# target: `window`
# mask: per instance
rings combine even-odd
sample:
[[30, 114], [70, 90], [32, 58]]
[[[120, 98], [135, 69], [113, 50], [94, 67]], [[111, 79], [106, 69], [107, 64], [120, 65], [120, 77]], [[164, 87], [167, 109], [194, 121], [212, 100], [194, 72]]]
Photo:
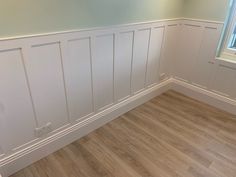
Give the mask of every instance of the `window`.
[[232, 50], [235, 50], [236, 48], [236, 27], [235, 25], [232, 33], [230, 36], [230, 38], [228, 44], [228, 48]]
[[230, 14], [228, 20], [228, 24], [226, 32], [224, 47], [223, 54], [230, 55], [236, 55], [236, 0], [232, 0], [231, 4], [231, 8]]

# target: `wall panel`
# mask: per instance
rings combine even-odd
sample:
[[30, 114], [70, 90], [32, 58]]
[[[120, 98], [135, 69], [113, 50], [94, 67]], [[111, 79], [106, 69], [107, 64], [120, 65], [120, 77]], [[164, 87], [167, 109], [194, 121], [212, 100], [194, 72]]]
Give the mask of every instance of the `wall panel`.
[[68, 41], [68, 58], [64, 58], [64, 67], [66, 83], [67, 92], [69, 109], [70, 116], [72, 121], [75, 120], [80, 119], [92, 113], [93, 113], [93, 103], [92, 84], [91, 76], [92, 74], [91, 69], [91, 65], [90, 42], [90, 38], [83, 38], [81, 39], [77, 39]]
[[115, 100], [118, 101], [122, 100], [127, 97], [130, 96], [131, 92], [131, 75], [133, 51], [133, 46], [134, 32], [132, 31], [130, 32], [123, 32], [118, 34], [116, 38], [116, 45], [114, 69], [114, 79]]
[[162, 53], [160, 61], [160, 76], [161, 80], [163, 80], [172, 76], [173, 68], [173, 64], [177, 58], [176, 53], [177, 55], [177, 45], [179, 40], [178, 39], [179, 36], [177, 35], [179, 31], [179, 24], [177, 23], [169, 24], [171, 25], [166, 25], [165, 30], [163, 45]]
[[175, 61], [175, 76], [185, 81], [190, 81], [192, 78], [192, 71], [195, 66], [193, 65], [196, 63], [196, 59], [198, 55], [199, 50], [202, 38], [202, 28], [201, 26], [197, 24], [183, 23], [183, 24], [180, 31], [180, 36], [179, 41], [177, 44], [178, 49], [177, 55], [178, 59], [176, 60]]
[[201, 43], [201, 46], [198, 55], [197, 60], [195, 64], [192, 73], [193, 71], [193, 77], [192, 82], [195, 84], [204, 88], [209, 88], [212, 75], [212, 70], [215, 68], [214, 63], [216, 52], [218, 45], [219, 40], [220, 38], [221, 28], [213, 27], [204, 27], [203, 35]]
[[146, 70], [147, 65], [147, 61], [149, 46], [150, 36], [151, 28], [149, 29], [141, 29], [137, 31], [136, 31], [135, 35], [134, 46], [134, 52], [132, 70], [132, 92], [135, 93], [136, 93], [144, 89], [145, 88]]
[[0, 138], [1, 152], [5, 151], [5, 152], [9, 153], [9, 151], [19, 147], [32, 141], [35, 139], [34, 132], [35, 127], [36, 129], [36, 124], [32, 105], [26, 77], [23, 62], [22, 49], [10, 49], [6, 50], [0, 51]]
[[95, 108], [96, 110], [100, 110], [112, 104], [114, 100], [113, 99], [113, 60], [114, 50], [113, 52], [114, 47], [113, 42], [114, 44], [114, 38], [113, 34], [109, 35], [104, 35], [95, 37], [94, 41], [93, 52], [93, 57], [92, 61], [93, 69], [93, 75], [94, 97], [94, 102]]
[[236, 71], [236, 67], [226, 66], [228, 65], [219, 64], [217, 67], [216, 73], [215, 73], [213, 82], [212, 87], [213, 90], [222, 95], [229, 97], [234, 98], [235, 94], [236, 90], [235, 92]]
[[160, 27], [154, 27], [151, 32], [150, 41], [149, 51], [148, 58], [147, 68], [146, 79], [146, 86], [150, 86], [159, 83], [159, 69], [161, 52], [163, 41], [164, 27], [162, 26]]
[[45, 126], [48, 122], [52, 123], [52, 129], [54, 130], [63, 126], [68, 123], [68, 118], [66, 101], [64, 85], [63, 76], [60, 47], [60, 43], [56, 42], [57, 43], [49, 43], [36, 45], [32, 46], [30, 56], [26, 61], [27, 70], [29, 77], [30, 86], [32, 93], [37, 118], [39, 127]]

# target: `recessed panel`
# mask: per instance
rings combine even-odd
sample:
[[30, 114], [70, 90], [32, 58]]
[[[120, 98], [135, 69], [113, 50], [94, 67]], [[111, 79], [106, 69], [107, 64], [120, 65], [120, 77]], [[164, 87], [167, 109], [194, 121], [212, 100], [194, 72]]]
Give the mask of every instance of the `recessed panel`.
[[35, 139], [34, 132], [35, 127], [36, 127], [34, 115], [28, 87], [24, 68], [22, 60], [22, 54], [20, 49], [15, 49], [11, 50], [5, 51], [0, 51], [0, 147], [0, 155], [4, 151], [12, 150], [29, 142]]
[[50, 44], [45, 44], [34, 46], [32, 47], [30, 57], [26, 62], [27, 70], [29, 77], [30, 86], [32, 93], [32, 95], [39, 127], [45, 126], [48, 122], [52, 123], [52, 128], [55, 129], [59, 128], [68, 123], [68, 119], [66, 101], [63, 77], [60, 46], [59, 43], [54, 43]]
[[68, 42], [68, 51], [69, 56], [64, 61], [66, 84], [68, 100], [69, 109], [70, 115], [72, 120], [76, 120], [86, 116], [93, 112], [92, 92], [91, 75], [91, 66], [90, 45], [90, 41], [89, 37], [84, 39], [80, 39], [71, 41]]
[[160, 28], [156, 28], [152, 29], [150, 40], [149, 52], [148, 59], [147, 69], [146, 80], [146, 86], [151, 86], [151, 85], [159, 83], [159, 70], [161, 51], [162, 47], [163, 37], [164, 27], [158, 27]]
[[163, 46], [162, 55], [160, 63], [160, 77], [162, 76], [164, 77], [160, 79], [164, 79], [170, 77], [173, 71], [173, 64], [177, 58], [176, 59], [176, 54], [177, 50], [176, 50], [178, 43], [178, 38], [179, 36], [175, 35], [179, 33], [179, 28], [178, 24], [174, 25], [170, 25], [165, 27], [165, 33]]
[[221, 65], [219, 65], [217, 69], [215, 77], [213, 81], [212, 89], [226, 96], [227, 96], [231, 97], [235, 95], [235, 84], [234, 86], [236, 75], [236, 68], [232, 68], [227, 66]]
[[132, 71], [132, 92], [135, 93], [136, 93], [144, 89], [145, 87], [146, 71], [147, 65], [148, 51], [149, 47], [150, 29], [142, 29], [144, 30], [140, 30], [135, 33], [134, 46], [134, 53]]
[[133, 52], [133, 37], [134, 33], [132, 32], [127, 32], [125, 33], [120, 33], [117, 37], [116, 44], [115, 59], [114, 70], [115, 68], [114, 74], [115, 72], [115, 99], [118, 101], [123, 99], [129, 96], [131, 92], [131, 67]]
[[94, 96], [94, 102], [95, 108], [96, 110], [100, 110], [112, 104], [113, 102], [113, 58], [114, 60], [113, 51], [113, 35], [106, 35], [102, 36], [95, 37], [95, 41], [93, 49], [93, 58], [92, 62], [93, 66], [93, 76]]
[[212, 71], [214, 67], [214, 66], [212, 63], [215, 59], [218, 43], [220, 36], [220, 31], [216, 29], [212, 28], [205, 28], [204, 31], [202, 40], [201, 45], [195, 66], [192, 71], [194, 74], [192, 82], [203, 87], [209, 88], [209, 83], [210, 85]]
[[189, 81], [192, 79], [193, 74], [192, 72], [194, 67], [196, 67], [195, 65], [200, 47], [202, 38], [202, 29], [200, 26], [188, 25], [183, 25], [180, 34], [179, 41], [176, 46], [178, 51], [177, 54], [176, 58], [177, 58], [174, 63], [175, 73], [176, 77], [180, 78], [184, 80]]

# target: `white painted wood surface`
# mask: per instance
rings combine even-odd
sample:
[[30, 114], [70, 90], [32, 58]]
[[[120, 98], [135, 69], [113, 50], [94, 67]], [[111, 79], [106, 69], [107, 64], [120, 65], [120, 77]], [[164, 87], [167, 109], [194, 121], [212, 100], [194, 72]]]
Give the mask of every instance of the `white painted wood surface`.
[[114, 64], [114, 88], [115, 100], [117, 101], [121, 101], [130, 96], [131, 94], [131, 79], [133, 52], [134, 31], [129, 31], [127, 32], [122, 32], [117, 35], [116, 40], [116, 44], [115, 48], [116, 48]]
[[131, 84], [132, 89], [132, 93], [137, 93], [141, 91], [145, 88], [145, 81], [147, 69], [148, 55], [149, 49], [149, 45], [151, 32], [151, 28], [146, 29], [145, 27], [144, 29], [140, 29], [135, 32], [134, 47], [134, 52], [132, 68], [132, 86]]
[[113, 34], [110, 34], [106, 35], [96, 36], [94, 40], [94, 45], [92, 49], [94, 54], [93, 57], [92, 63], [93, 67], [93, 77], [94, 97], [94, 103], [96, 111], [102, 110], [103, 109], [112, 104], [114, 100], [113, 89], [113, 72], [114, 50], [114, 38]]
[[159, 83], [159, 74], [160, 62], [161, 52], [163, 41], [164, 26], [159, 26], [161, 27], [154, 27], [151, 32], [149, 48], [148, 59], [147, 63], [146, 80], [146, 86], [151, 86]]
[[[78, 121], [82, 121], [103, 110], [111, 106], [127, 99], [131, 96], [141, 91], [144, 91], [146, 86], [153, 86], [158, 83], [159, 77], [160, 58], [165, 29], [165, 24], [174, 23], [173, 22], [151, 23], [129, 26], [113, 29], [76, 32], [68, 33], [7, 40], [0, 41], [0, 62], [2, 69], [0, 90], [2, 95], [0, 102], [1, 127], [0, 146], [0, 157], [7, 157], [13, 153], [31, 145], [66, 128], [73, 125]], [[43, 127], [51, 122], [51, 133], [37, 138], [34, 129]], [[22, 97], [20, 104], [14, 101], [17, 93]], [[15, 134], [7, 132], [12, 128], [15, 129]], [[21, 119], [16, 118], [17, 115], [21, 115]], [[6, 119], [7, 113], [10, 118]], [[15, 88], [12, 91], [9, 87]]]
[[165, 26], [164, 37], [162, 52], [160, 62], [160, 70], [159, 74], [161, 78], [159, 79], [164, 80], [172, 76], [174, 69], [173, 71], [174, 66], [173, 64], [177, 58], [176, 56], [177, 54], [177, 50], [176, 50], [179, 43], [179, 39], [178, 41], [179, 35], [175, 35], [179, 33], [179, 21], [177, 21], [170, 23], [171, 24]]
[[177, 56], [178, 60], [175, 60], [175, 76], [185, 81], [191, 81], [193, 73], [192, 72], [195, 66], [194, 65], [196, 61], [198, 54], [202, 38], [202, 30], [201, 26], [197, 24], [193, 24], [183, 23], [182, 27], [181, 27], [179, 35], [180, 35], [179, 42], [176, 47], [178, 47]]
[[93, 102], [92, 79], [91, 64], [92, 66], [91, 59], [91, 42], [90, 38], [83, 38], [81, 39], [75, 39], [67, 42], [68, 52], [67, 58], [64, 58], [64, 69], [67, 93], [69, 109], [70, 116], [70, 120], [73, 121], [83, 118], [93, 113]]
[[228, 98], [235, 99], [236, 92], [235, 88], [236, 66], [233, 62], [221, 61], [215, 57], [223, 25], [221, 25], [214, 23], [210, 23], [204, 22], [183, 20], [180, 35], [181, 39], [178, 48], [178, 54], [174, 64], [175, 73], [174, 77], [180, 80], [194, 85], [195, 86], [202, 88], [220, 95], [224, 96]]
[[30, 97], [29, 88], [28, 89], [26, 74], [24, 69], [22, 51], [21, 49], [11, 49], [7, 50], [0, 51], [0, 128], [1, 152], [9, 153], [13, 150], [36, 139], [34, 135], [34, 130], [36, 127], [35, 119]]
[[32, 46], [30, 50], [30, 55], [25, 61], [27, 71], [34, 104], [35, 108], [38, 127], [42, 127], [48, 123], [52, 123], [52, 129], [54, 130], [60, 128], [68, 123], [68, 118], [66, 101], [64, 84], [62, 67], [60, 43], [59, 42], [55, 43], [42, 43]]
[[210, 25], [212, 26], [205, 26], [203, 30], [203, 35], [200, 48], [196, 62], [194, 65], [193, 72], [193, 76], [192, 83], [204, 88], [209, 88], [210, 86], [212, 74], [213, 68], [214, 70], [214, 65], [216, 52], [218, 45], [219, 39], [220, 41], [221, 28], [217, 28], [217, 26], [216, 26]]
[[220, 64], [217, 68], [214, 78], [213, 85], [212, 87], [214, 91], [218, 92], [218, 93], [228, 97], [232, 97], [236, 91], [234, 90], [234, 86], [236, 79], [236, 68], [230, 67], [229, 67], [225, 65]]

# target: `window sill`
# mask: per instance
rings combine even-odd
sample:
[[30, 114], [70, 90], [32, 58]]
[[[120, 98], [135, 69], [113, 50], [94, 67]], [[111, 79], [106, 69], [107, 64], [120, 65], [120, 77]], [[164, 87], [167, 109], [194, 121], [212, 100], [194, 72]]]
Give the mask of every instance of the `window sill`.
[[217, 60], [216, 61], [217, 65], [226, 67], [230, 69], [236, 70], [236, 59], [231, 59], [219, 57], [215, 59]]
[[223, 53], [218, 57], [215, 58], [218, 60], [223, 60], [223, 61], [231, 63], [236, 64], [236, 55], [226, 54], [227, 53]]

